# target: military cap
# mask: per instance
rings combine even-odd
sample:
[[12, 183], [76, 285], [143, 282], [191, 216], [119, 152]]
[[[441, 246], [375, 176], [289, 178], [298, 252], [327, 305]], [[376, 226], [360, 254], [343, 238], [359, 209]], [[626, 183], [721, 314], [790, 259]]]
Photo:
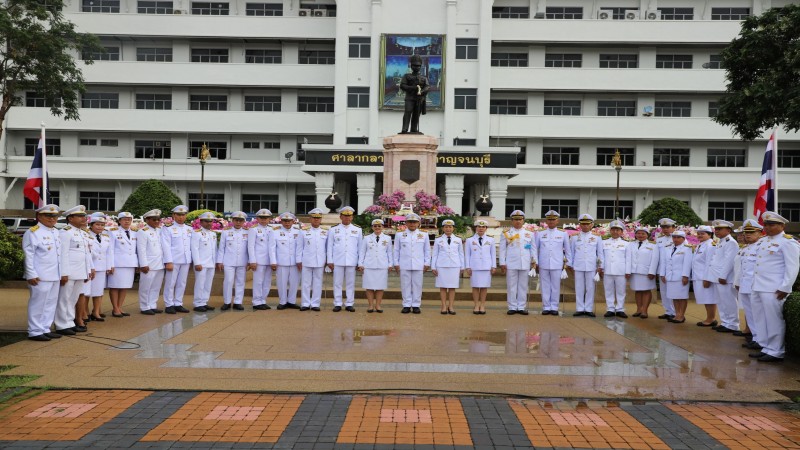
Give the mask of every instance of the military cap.
[[57, 214], [61, 212], [58, 206], [54, 204], [48, 204], [36, 209], [37, 214], [38, 213], [47, 214]]
[[315, 218], [322, 218], [322, 217], [324, 213], [322, 209], [320, 208], [314, 208], [308, 213], [310, 217]]
[[624, 230], [625, 228], [625, 226], [622, 221], [618, 220], [615, 220], [609, 223], [609, 229], [614, 228], [616, 228]]
[[189, 209], [186, 205], [178, 205], [171, 210], [172, 213], [180, 214], [184, 214], [188, 213]]
[[65, 211], [64, 214], [65, 216], [76, 215], [86, 215], [86, 207], [83, 205], [78, 205]]
[[296, 218], [296, 216], [290, 212], [285, 212], [280, 215], [280, 220], [283, 221], [294, 221]]
[[663, 218], [659, 220], [658, 224], [663, 227], [664, 226], [674, 226], [677, 224], [676, 223], [673, 219], [667, 218]]
[[200, 215], [199, 218], [202, 221], [212, 221], [215, 219], [215, 215], [211, 212], [205, 212]]
[[443, 226], [449, 225], [451, 226], [455, 226], [455, 222], [454, 221], [450, 219], [446, 219], [440, 224]]
[[713, 235], [713, 228], [707, 225], [702, 225], [698, 227], [697, 227], [696, 231], [701, 232], [705, 232]]
[[763, 230], [763, 226], [756, 221], [756, 220], [751, 218], [744, 221], [742, 227], [742, 231], [747, 232], [759, 231]]
[[355, 211], [352, 207], [348, 206], [346, 206], [339, 209], [339, 213], [340, 215], [351, 216], [353, 215]]
[[87, 221], [88, 224], [92, 224], [98, 222], [106, 223], [106, 219], [105, 216], [102, 216], [90, 215]]
[[510, 216], [512, 219], [515, 218], [523, 218], [525, 217], [525, 213], [523, 211], [519, 210], [515, 210], [511, 212]]
[[594, 220], [592, 216], [586, 213], [580, 215], [578, 219], [579, 223], [584, 224], [589, 224], [594, 222]]
[[160, 218], [161, 214], [161, 210], [157, 209], [153, 209], [143, 214], [142, 219], [145, 219], [153, 217]]
[[487, 221], [483, 219], [479, 219], [474, 222], [474, 226], [478, 227], [479, 226], [488, 227], [488, 221]]
[[133, 215], [129, 212], [120, 212], [117, 216], [118, 221], [119, 219], [128, 218], [133, 219]]
[[232, 213], [230, 217], [232, 219], [239, 219], [246, 220], [247, 218], [247, 214], [242, 211], [237, 211], [233, 213]]
[[686, 233], [684, 231], [680, 230], [675, 230], [677, 231], [673, 232], [671, 236], [674, 237], [681, 237], [685, 238], [686, 237]]
[[383, 226], [383, 220], [378, 218], [371, 220], [371, 224], [372, 226], [376, 225], [380, 225]]
[[771, 211], [765, 211], [761, 217], [765, 224], [774, 224], [776, 223], [787, 224], [789, 221], [783, 217], [776, 213]]
[[550, 210], [545, 213], [545, 218], [548, 219], [556, 219], [560, 217], [560, 215], [557, 211], [553, 210]]
[[728, 228], [733, 229], [733, 223], [730, 222], [725, 220], [719, 219], [712, 221], [712, 226], [715, 228]]
[[420, 220], [420, 216], [414, 213], [409, 213], [411, 214], [407, 214], [405, 217], [406, 222], [413, 221], [419, 222]]
[[635, 228], [635, 232], [643, 231], [649, 234], [650, 232], [650, 231], [647, 227], [643, 225], [640, 225]]
[[268, 209], [260, 209], [260, 210], [256, 212], [256, 216], [259, 217], [272, 217], [272, 214], [270, 210]]

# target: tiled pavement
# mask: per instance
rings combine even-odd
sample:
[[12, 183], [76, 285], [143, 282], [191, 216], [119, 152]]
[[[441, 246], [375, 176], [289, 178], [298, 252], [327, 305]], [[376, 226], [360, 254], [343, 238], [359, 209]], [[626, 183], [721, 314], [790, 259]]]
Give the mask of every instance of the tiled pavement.
[[612, 448], [617, 449], [744, 449], [800, 448], [800, 417], [779, 405], [614, 401], [399, 395], [307, 395], [207, 392], [190, 392], [115, 390], [48, 391], [24, 400], [0, 405], [0, 449], [67, 448], [133, 448], [137, 449], [192, 448], [336, 449], [341, 450], [428, 449]]

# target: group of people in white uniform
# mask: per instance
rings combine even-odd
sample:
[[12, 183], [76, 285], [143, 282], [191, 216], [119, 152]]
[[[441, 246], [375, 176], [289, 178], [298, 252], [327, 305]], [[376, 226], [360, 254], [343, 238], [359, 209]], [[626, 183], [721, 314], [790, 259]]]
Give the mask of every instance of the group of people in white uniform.
[[[602, 278], [606, 304], [605, 318], [627, 318], [625, 299], [628, 286], [634, 293], [636, 308], [633, 317], [646, 318], [657, 280], [665, 313], [658, 318], [684, 324], [691, 283], [697, 303], [705, 305], [707, 317], [696, 325], [747, 337], [745, 345], [759, 361], [781, 361], [784, 355], [782, 306], [798, 273], [800, 244], [782, 231], [788, 221], [774, 212], [763, 213], [763, 226], [749, 218], [740, 230], [746, 238], [741, 247], [731, 235], [734, 224], [720, 219], [697, 229], [700, 243], [695, 247], [686, 243], [686, 236], [669, 217], [660, 220], [661, 235], [651, 241], [649, 228], [636, 228], [634, 242], [623, 239], [625, 224], [618, 220], [610, 222], [610, 239], [593, 234], [594, 220], [588, 213], [579, 217], [580, 232], [571, 236], [558, 228], [559, 214], [552, 209], [545, 214], [546, 229], [535, 232], [524, 228], [524, 211], [511, 212], [511, 226], [502, 233], [498, 243], [487, 234], [488, 221], [476, 220], [474, 235], [464, 240], [455, 234], [452, 219], [441, 222], [442, 234], [430, 245], [428, 234], [419, 229], [420, 217], [414, 213], [405, 216], [406, 227], [392, 238], [383, 232], [383, 219], [373, 219], [368, 236], [353, 222], [353, 207], [339, 209], [341, 223], [328, 229], [321, 228], [322, 209], [309, 211], [310, 226], [298, 228], [294, 214], [281, 213], [279, 227], [272, 226], [272, 213], [265, 208], [255, 213], [257, 224], [245, 229], [246, 213], [238, 211], [231, 215], [232, 226], [222, 231], [213, 231], [214, 214], [202, 213], [198, 230], [185, 223], [188, 208], [181, 204], [172, 210], [173, 224], [162, 227], [160, 209], [143, 214], [145, 226], [131, 231], [132, 215], [123, 211], [118, 216], [118, 226], [105, 230], [106, 216], [100, 213], [89, 215], [81, 204], [64, 212], [69, 225], [60, 231], [53, 227], [62, 212], [55, 204], [37, 209], [38, 224], [24, 234], [25, 276], [30, 286], [29, 339], [45, 341], [87, 331], [87, 320], [105, 320], [101, 310], [104, 289], [109, 289], [114, 318], [130, 315], [122, 310], [127, 290], [133, 286], [135, 272], [139, 271], [139, 307], [142, 315], [189, 313], [182, 303], [189, 271], [195, 272], [193, 311], [206, 312], [216, 309], [208, 304], [215, 270], [223, 273], [223, 310], [243, 310], [246, 271], [253, 271], [253, 310], [266, 310], [274, 271], [279, 309], [320, 310], [324, 272], [333, 272], [333, 311], [355, 311], [355, 278], [360, 271], [368, 303], [367, 313], [383, 313], [382, 301], [390, 270], [399, 272], [403, 313], [421, 313], [423, 273], [431, 269], [440, 292], [442, 315], [455, 315], [454, 298], [463, 276], [469, 277], [476, 315], [485, 314], [486, 295], [498, 267], [506, 277], [508, 315], [528, 315], [529, 278], [540, 276], [543, 315], [559, 316], [561, 281], [572, 274], [575, 280], [576, 316], [594, 317], [594, 287]], [[740, 331], [739, 307], [744, 308], [747, 325]], [[162, 288], [165, 309], [156, 306]], [[94, 302], [89, 312], [88, 299]]]

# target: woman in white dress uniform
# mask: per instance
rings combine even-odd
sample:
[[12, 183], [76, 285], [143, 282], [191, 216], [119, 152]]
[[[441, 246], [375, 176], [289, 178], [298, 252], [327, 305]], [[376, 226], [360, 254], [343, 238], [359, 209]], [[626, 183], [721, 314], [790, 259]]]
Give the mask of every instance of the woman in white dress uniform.
[[718, 323], [715, 319], [717, 309], [715, 292], [710, 282], [704, 282], [713, 247], [713, 230], [710, 226], [702, 225], [697, 228], [697, 235], [699, 243], [695, 249], [692, 265], [692, 275], [694, 296], [697, 304], [704, 305], [707, 316], [705, 320], [697, 323], [697, 326], [706, 327], [715, 327]]
[[485, 305], [488, 289], [491, 285], [491, 277], [496, 273], [496, 252], [494, 239], [485, 235], [488, 225], [487, 220], [479, 220], [475, 222], [476, 234], [466, 240], [465, 247], [465, 269], [470, 277], [470, 281], [474, 305], [473, 314], [485, 314]]
[[106, 216], [93, 216], [89, 218], [90, 235], [91, 239], [96, 241], [92, 248], [93, 263], [96, 271], [94, 279], [91, 280], [90, 295], [92, 297], [93, 307], [89, 319], [95, 321], [104, 321], [104, 317], [101, 313], [102, 300], [106, 284], [107, 274], [113, 273], [114, 267], [114, 243], [109, 235], [105, 230]]
[[119, 227], [111, 229], [109, 233], [114, 243], [114, 249], [115, 265], [114, 270], [107, 279], [107, 283], [112, 305], [112, 316], [117, 317], [130, 316], [121, 309], [125, 301], [127, 290], [131, 288], [133, 284], [135, 271], [138, 267], [137, 244], [137, 232], [131, 229], [133, 216], [128, 212], [122, 212], [117, 215]]
[[634, 291], [637, 310], [632, 317], [648, 318], [648, 310], [652, 297], [652, 291], [656, 286], [655, 278], [658, 272], [659, 250], [657, 243], [648, 241], [649, 231], [646, 227], [638, 227], [635, 232], [635, 241], [630, 243], [626, 249], [626, 276], [629, 280], [630, 288]]
[[685, 312], [688, 304], [689, 290], [689, 281], [691, 276], [693, 249], [690, 245], [685, 242], [685, 232], [679, 230], [672, 233], [673, 244], [665, 247], [664, 267], [660, 271], [661, 281], [666, 283], [666, 291], [668, 298], [672, 299], [674, 303], [676, 314], [674, 318], [667, 320], [672, 323], [685, 323]]
[[388, 281], [388, 273], [393, 267], [393, 248], [391, 238], [383, 233], [383, 220], [375, 219], [370, 223], [373, 233], [362, 239], [360, 244], [358, 265], [357, 270], [363, 272], [362, 285], [366, 292], [369, 306], [367, 312], [371, 314], [374, 310], [379, 313], [383, 312], [381, 305], [384, 291], [387, 287]]
[[442, 227], [444, 234], [437, 238], [434, 243], [431, 264], [432, 273], [436, 278], [435, 286], [440, 288], [441, 308], [441, 314], [455, 315], [454, 305], [455, 291], [460, 285], [460, 276], [465, 267], [463, 245], [460, 237], [453, 235], [454, 221], [447, 219], [442, 222]]

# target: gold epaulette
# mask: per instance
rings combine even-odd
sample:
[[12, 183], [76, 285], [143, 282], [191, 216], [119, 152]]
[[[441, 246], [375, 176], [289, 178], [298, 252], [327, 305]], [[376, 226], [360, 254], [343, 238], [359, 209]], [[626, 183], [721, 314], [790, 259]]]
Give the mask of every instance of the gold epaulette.
[[794, 239], [794, 236], [793, 235], [785, 234], [784, 233], [784, 237], [788, 239]]
[[148, 226], [144, 226], [144, 227], [139, 230], [142, 231], [148, 231], [149, 229], [149, 227]]
[[198, 228], [200, 229], [195, 229], [194, 232], [201, 232], [202, 230], [202, 228]]
[[71, 225], [68, 225], [64, 227], [63, 230], [67, 231], [71, 229], [72, 228]]
[[29, 229], [32, 232], [34, 232], [38, 230], [39, 228], [39, 224], [37, 224], [35, 225]]

